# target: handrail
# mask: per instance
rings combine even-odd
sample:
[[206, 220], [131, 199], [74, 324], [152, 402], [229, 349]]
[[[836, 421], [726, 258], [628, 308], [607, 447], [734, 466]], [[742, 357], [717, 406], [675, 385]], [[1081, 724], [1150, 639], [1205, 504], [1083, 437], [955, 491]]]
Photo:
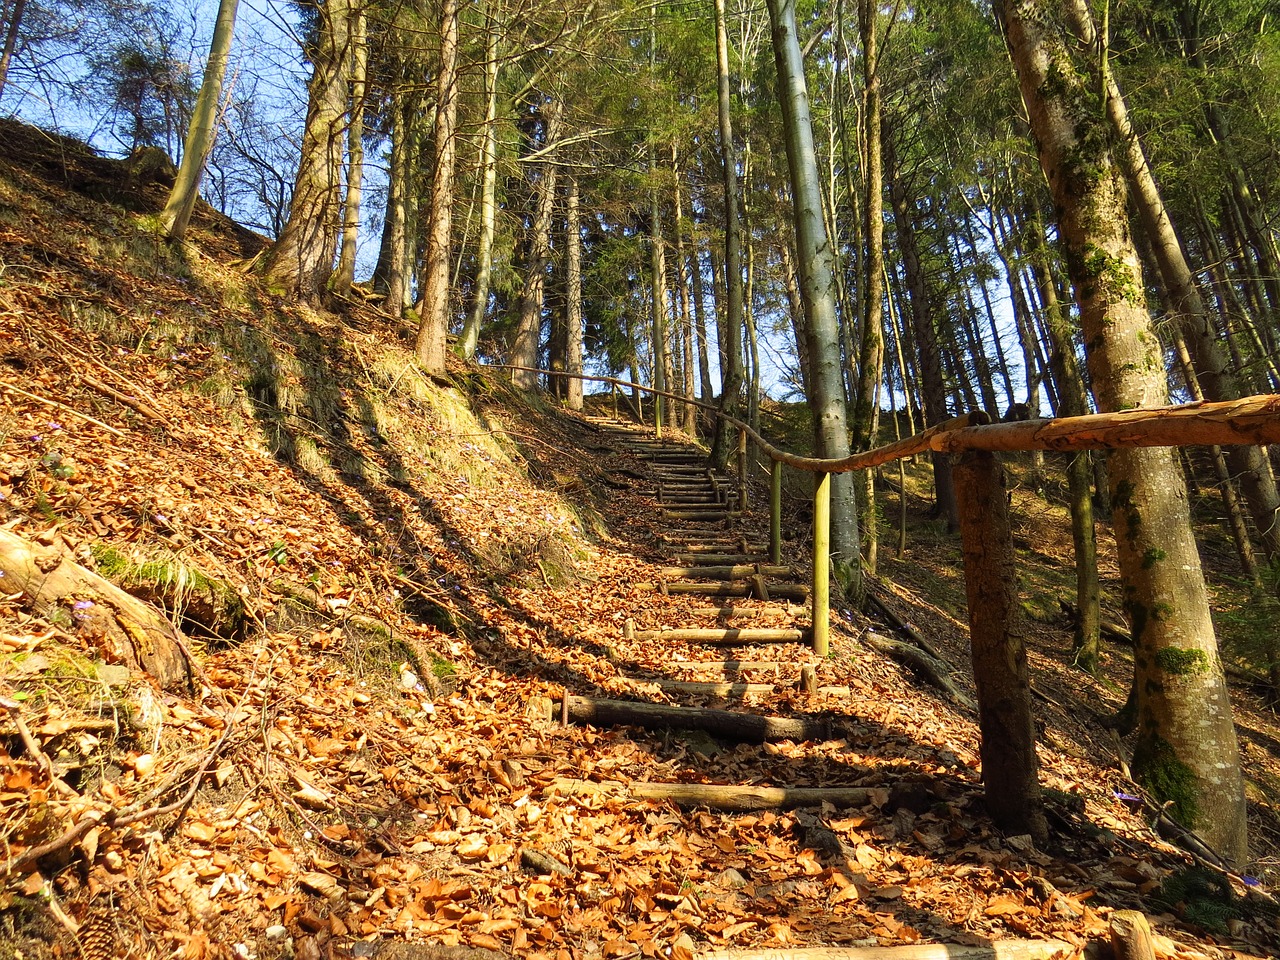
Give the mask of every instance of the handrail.
[[705, 409], [743, 431], [770, 458], [811, 473], [837, 473], [865, 469], [931, 450], [952, 453], [974, 450], [1005, 452], [1040, 450], [1062, 451], [1160, 446], [1266, 445], [1280, 442], [1280, 394], [1259, 395], [1223, 402], [1198, 401], [1184, 404], [1078, 416], [992, 423], [988, 415], [979, 411], [946, 420], [912, 436], [840, 459], [823, 459], [794, 454], [773, 446], [748, 424], [725, 414], [715, 405], [621, 379], [493, 363], [490, 367], [565, 377], [635, 389]]
[[1222, 402], [1205, 402], [1069, 417], [993, 423], [987, 413], [978, 411], [944, 421], [910, 437], [836, 460], [807, 457], [776, 448], [748, 424], [723, 413], [717, 406], [625, 380], [515, 365], [491, 364], [492, 368], [522, 371], [626, 387], [702, 408], [739, 429], [739, 512], [747, 512], [745, 443], [748, 437], [775, 463], [770, 480], [770, 556], [776, 560], [780, 554], [780, 476], [777, 463], [815, 474], [813, 516], [812, 646], [816, 655], [825, 656], [829, 649], [829, 560], [830, 474], [870, 468], [928, 451], [952, 453], [1046, 450], [1064, 451], [1162, 446], [1215, 446], [1280, 444], [1280, 395], [1262, 395]]

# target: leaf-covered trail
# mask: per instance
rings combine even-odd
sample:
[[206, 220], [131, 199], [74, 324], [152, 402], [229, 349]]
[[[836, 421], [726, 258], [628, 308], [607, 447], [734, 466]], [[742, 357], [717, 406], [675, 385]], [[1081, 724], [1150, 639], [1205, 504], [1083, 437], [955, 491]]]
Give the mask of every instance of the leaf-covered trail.
[[[22, 537], [64, 546], [79, 562], [104, 569], [108, 549], [158, 582], [220, 582], [245, 604], [249, 637], [196, 640], [198, 674], [191, 694], [166, 693], [111, 660], [76, 608], [41, 617], [16, 592], [0, 589], [0, 691], [49, 763], [32, 754], [12, 722], [0, 747], [0, 829], [7, 863], [0, 942], [32, 958], [74, 955], [68, 925], [109, 938], [120, 956], [204, 958], [369, 956], [366, 941], [448, 943], [528, 958], [691, 956], [726, 947], [1057, 938], [1077, 945], [1103, 933], [1109, 910], [1146, 905], [1167, 955], [1210, 947], [1154, 898], [1163, 878], [1186, 863], [1112, 793], [1124, 785], [1105, 750], [1075, 743], [1074, 703], [1049, 710], [1041, 750], [1056, 845], [1046, 852], [993, 832], [982, 811], [974, 717], [877, 651], [860, 616], [837, 612], [832, 657], [815, 664], [817, 700], [793, 686], [809, 648], [794, 641], [711, 646], [657, 631], [693, 628], [804, 629], [804, 604], [756, 597], [707, 597], [641, 588], [673, 578], [663, 567], [738, 566], [765, 541], [762, 509], [729, 532], [662, 514], [657, 491], [642, 432], [530, 406], [483, 369], [456, 367], [449, 388], [425, 382], [409, 361], [409, 331], [362, 307], [336, 316], [283, 303], [229, 265], [248, 240], [202, 211], [190, 248], [164, 247], [133, 214], [95, 199], [111, 164], [12, 134], [0, 149], [1, 252], [7, 269], [0, 308], [0, 422], [0, 524]], [[742, 744], [679, 730], [560, 725], [563, 696], [705, 707], [814, 723], [822, 736]], [[635, 783], [853, 789], [861, 805], [733, 813], [634, 795]], [[964, 634], [933, 595], [915, 599], [887, 582], [882, 600], [905, 614], [908, 599], [940, 608], [921, 628], [964, 677]], [[1216, 938], [1252, 955], [1276, 952], [1274, 925], [1244, 917]], [[790, 522], [782, 562], [807, 571], [804, 521]], [[189, 595], [177, 589], [166, 602], [181, 622]], [[158, 209], [164, 194], [145, 184], [135, 192]], [[685, 495], [669, 480], [662, 498]]]

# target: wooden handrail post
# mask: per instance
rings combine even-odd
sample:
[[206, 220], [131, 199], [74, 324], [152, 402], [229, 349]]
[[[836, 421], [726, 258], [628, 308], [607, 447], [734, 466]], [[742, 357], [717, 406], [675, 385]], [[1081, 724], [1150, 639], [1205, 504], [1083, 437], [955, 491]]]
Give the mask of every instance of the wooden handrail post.
[[781, 503], [782, 481], [782, 462], [777, 460], [771, 460], [770, 492], [770, 532], [769, 553], [770, 563], [778, 565], [781, 561]]
[[665, 399], [661, 393], [655, 392], [653, 404], [654, 416], [654, 433], [655, 439], [661, 440], [663, 435], [663, 424]]
[[737, 451], [739, 490], [739, 512], [745, 514], [748, 509], [748, 492], [747, 488], [748, 478], [748, 460], [747, 456], [748, 446], [747, 432], [739, 428]]
[[829, 654], [830, 590], [830, 473], [820, 472], [815, 474], [815, 488], [813, 506], [813, 562], [812, 609], [812, 649], [816, 656], [825, 657]]
[[1013, 623], [1018, 607], [1016, 564], [1007, 504], [1008, 495], [1003, 468], [990, 451], [971, 451], [962, 455], [953, 467], [962, 539], [973, 669], [976, 684], [981, 738], [980, 753], [987, 808], [998, 826], [1007, 833], [1030, 834], [1039, 844], [1049, 837], [1037, 774], [1036, 738], [1025, 646]]
[[611, 386], [612, 412], [613, 420], [618, 421], [618, 387], [616, 383], [612, 383]]

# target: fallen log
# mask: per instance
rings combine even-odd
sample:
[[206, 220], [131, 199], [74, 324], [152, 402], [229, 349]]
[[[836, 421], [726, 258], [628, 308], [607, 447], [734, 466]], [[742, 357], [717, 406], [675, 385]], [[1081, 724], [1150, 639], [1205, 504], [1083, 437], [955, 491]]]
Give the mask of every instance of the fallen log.
[[712, 669], [726, 673], [740, 673], [747, 670], [772, 670], [776, 672], [780, 671], [783, 666], [792, 667], [793, 663], [789, 662], [785, 664], [779, 661], [749, 660], [731, 660], [727, 661], [671, 661], [668, 665], [674, 669], [688, 669], [693, 670]]
[[933, 657], [920, 648], [901, 641], [891, 640], [869, 632], [863, 637], [867, 645], [899, 662], [915, 671], [931, 684], [948, 694], [955, 702], [971, 710], [977, 710], [976, 704], [956, 686], [949, 676], [949, 666], [944, 662]]
[[639, 800], [670, 801], [682, 807], [705, 807], [716, 810], [736, 812], [818, 806], [827, 803], [839, 808], [865, 807], [870, 801], [870, 792], [867, 788], [849, 787], [789, 787], [785, 788], [711, 784], [691, 784], [644, 782], [602, 782], [556, 778], [547, 789], [563, 796], [619, 796]]
[[831, 732], [830, 723], [824, 719], [809, 717], [786, 718], [703, 708], [693, 708], [643, 702], [625, 701], [568, 696], [563, 702], [561, 715], [571, 722], [599, 726], [627, 725], [651, 729], [693, 729], [736, 742], [759, 743], [786, 740], [797, 742], [827, 739]]
[[809, 947], [717, 950], [699, 954], [696, 960], [1049, 960], [1061, 956], [1075, 956], [1077, 948], [1065, 942], [1053, 940], [1041, 941], [1001, 940], [988, 945], [978, 946], [954, 944], [914, 944], [892, 947]]
[[74, 631], [104, 646], [109, 657], [152, 676], [162, 688], [171, 692], [189, 688], [193, 670], [186, 654], [186, 639], [160, 612], [75, 561], [65, 546], [33, 543], [7, 530], [0, 529], [0, 580], [6, 593], [20, 593], [43, 616], [55, 615], [73, 624]]
[[737, 564], [752, 564], [763, 562], [764, 558], [758, 555], [739, 553], [690, 552], [676, 555], [673, 560], [677, 564], [687, 566], [712, 566], [724, 564], [732, 565]]

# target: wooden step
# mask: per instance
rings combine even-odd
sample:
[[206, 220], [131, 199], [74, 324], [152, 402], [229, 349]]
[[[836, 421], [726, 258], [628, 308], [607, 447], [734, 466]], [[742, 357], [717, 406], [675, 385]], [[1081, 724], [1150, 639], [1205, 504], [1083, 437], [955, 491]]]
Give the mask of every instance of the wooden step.
[[793, 643], [808, 642], [812, 631], [807, 628], [671, 628], [669, 629], [636, 631], [634, 637], [641, 641], [662, 641], [700, 643], [711, 645], [742, 645], [762, 643]]
[[[695, 595], [725, 597], [760, 597], [754, 585], [741, 585], [730, 583], [714, 583], [681, 581], [665, 582], [658, 583], [638, 583], [635, 588], [641, 591], [652, 591], [670, 595]], [[770, 599], [807, 600], [811, 591], [808, 586], [799, 584], [770, 584], [767, 588]]]
[[721, 566], [675, 566], [662, 568], [661, 573], [664, 577], [681, 578], [699, 577], [709, 579], [737, 580], [760, 575], [771, 577], [791, 577], [797, 574], [796, 568], [788, 565], [752, 564], [738, 564]]
[[699, 617], [714, 617], [720, 620], [743, 619], [763, 619], [788, 616], [799, 612], [801, 608], [797, 607], [793, 612], [781, 607], [739, 607], [723, 605], [719, 606], [695, 607], [688, 611], [690, 616]]
[[673, 669], [694, 671], [713, 670], [725, 674], [740, 674], [745, 671], [773, 670], [775, 674], [781, 673], [784, 668], [789, 670], [806, 665], [806, 661], [789, 661], [785, 663], [781, 661], [757, 660], [700, 661], [672, 661], [667, 664]]
[[723, 521], [731, 517], [741, 516], [737, 511], [715, 510], [671, 509], [662, 509], [661, 516], [666, 519], [693, 521]]
[[759, 555], [743, 553], [725, 553], [691, 552], [676, 555], [673, 559], [673, 563], [688, 566], [700, 566], [730, 564], [751, 564], [767, 562], [767, 557]]
[[[665, 693], [726, 698], [738, 698], [750, 695], [765, 696], [781, 691], [796, 689], [798, 684], [783, 684], [751, 682], [651, 680], [642, 678], [626, 678], [636, 683], [651, 684], [656, 686]], [[820, 695], [835, 696], [849, 696], [851, 689], [847, 686], [817, 686], [816, 693]]]

